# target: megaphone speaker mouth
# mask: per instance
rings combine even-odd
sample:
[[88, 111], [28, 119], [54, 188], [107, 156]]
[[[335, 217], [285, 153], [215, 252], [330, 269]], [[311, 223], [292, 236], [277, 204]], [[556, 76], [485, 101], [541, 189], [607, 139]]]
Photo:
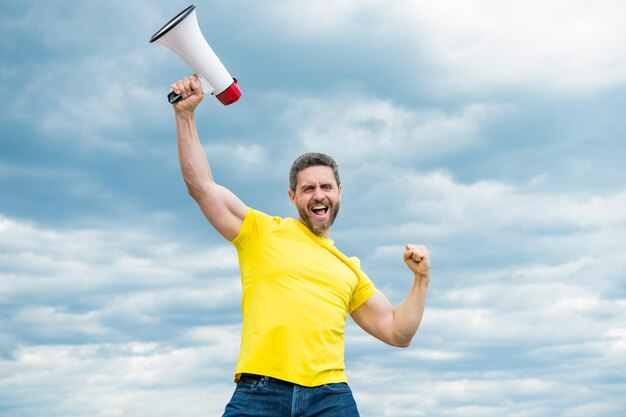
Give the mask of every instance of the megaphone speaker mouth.
[[151, 43], [156, 41], [167, 33], [186, 18], [190, 14], [195, 10], [196, 6], [192, 4], [186, 8], [176, 16], [173, 18], [160, 29], [151, 37], [149, 42]]

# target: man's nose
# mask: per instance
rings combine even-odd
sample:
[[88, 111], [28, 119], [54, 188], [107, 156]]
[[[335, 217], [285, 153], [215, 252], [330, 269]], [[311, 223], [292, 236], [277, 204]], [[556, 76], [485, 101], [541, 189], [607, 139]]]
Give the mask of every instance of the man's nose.
[[325, 196], [321, 187], [316, 187], [313, 197], [317, 200], [323, 200], [323, 199]]

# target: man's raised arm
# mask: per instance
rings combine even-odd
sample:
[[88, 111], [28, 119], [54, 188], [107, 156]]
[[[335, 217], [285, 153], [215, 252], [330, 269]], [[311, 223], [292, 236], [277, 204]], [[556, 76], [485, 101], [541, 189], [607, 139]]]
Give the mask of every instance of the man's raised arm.
[[180, 168], [189, 193], [198, 204], [204, 215], [218, 232], [228, 240], [234, 239], [239, 232], [246, 212], [246, 205], [234, 194], [226, 188], [214, 182], [208, 160], [200, 142], [195, 122], [195, 109], [202, 100], [203, 94], [197, 78], [193, 76], [180, 80], [171, 86], [172, 90], [178, 94], [182, 95], [183, 99], [173, 104], [176, 122], [178, 150]]
[[421, 322], [426, 302], [426, 294], [430, 279], [430, 257], [428, 249], [422, 245], [406, 245], [403, 256], [403, 260], [414, 275], [413, 283], [404, 301], [394, 309], [385, 295], [380, 291], [351, 313], [352, 317], [357, 324], [371, 335], [390, 345], [400, 347], [408, 347]]

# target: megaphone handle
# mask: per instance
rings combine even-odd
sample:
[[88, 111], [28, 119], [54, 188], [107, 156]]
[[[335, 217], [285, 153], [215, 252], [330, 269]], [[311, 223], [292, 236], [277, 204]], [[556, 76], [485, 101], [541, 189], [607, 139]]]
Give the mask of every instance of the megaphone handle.
[[182, 97], [181, 95], [176, 93], [173, 91], [169, 93], [167, 97], [169, 103], [172, 104], [182, 99]]
[[[205, 94], [214, 90], [214, 89], [208, 81], [201, 75], [197, 75], [197, 77], [200, 83], [203, 93], [204, 94]], [[169, 103], [172, 104], [182, 99], [182, 96], [172, 91], [168, 94], [167, 98]]]

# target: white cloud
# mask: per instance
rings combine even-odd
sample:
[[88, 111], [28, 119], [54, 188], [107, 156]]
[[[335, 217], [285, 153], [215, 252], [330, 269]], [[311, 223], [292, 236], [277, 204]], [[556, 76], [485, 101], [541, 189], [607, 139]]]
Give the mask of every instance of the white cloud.
[[[623, 324], [625, 317], [615, 301], [603, 297], [588, 287], [551, 282], [528, 284], [523, 281], [516, 283], [511, 281], [501, 284], [489, 283], [485, 284], [466, 282], [456, 284], [461, 288], [442, 295], [446, 298], [445, 308], [433, 306], [429, 309], [424, 319], [424, 331], [428, 333], [436, 333], [438, 337], [447, 339], [449, 347], [454, 347], [457, 342], [462, 344], [523, 343], [530, 346], [555, 345], [567, 345], [572, 343], [603, 339], [604, 350], [615, 349], [619, 344], [620, 339], [603, 337], [614, 327]], [[467, 291], [478, 294], [473, 299], [458, 299], [459, 295]]]
[[399, 356], [400, 356], [409, 360], [414, 359], [430, 361], [451, 361], [463, 358], [467, 355], [462, 352], [455, 352], [439, 350], [429, 349], [417, 349], [412, 349], [400, 352]]
[[332, 39], [351, 33], [357, 29], [353, 21], [354, 14], [360, 10], [375, 7], [378, 2], [374, 1], [356, 2], [348, 0], [330, 1], [325, 0], [317, 2], [301, 2], [297, 3], [287, 2], [274, 2], [270, 3], [260, 11], [268, 20], [281, 22], [281, 27], [287, 30], [291, 35], [299, 38], [320, 37]]
[[[389, 49], [399, 44], [405, 61], [412, 62], [417, 72], [431, 81], [423, 83], [447, 94], [458, 92], [485, 92], [510, 87], [523, 91], [527, 90], [568, 92], [595, 91], [626, 84], [626, 61], [623, 55], [618, 53], [626, 39], [626, 30], [623, 24], [626, 14], [624, 3], [618, 0], [603, 0], [592, 4], [585, 1], [519, 1], [476, 0], [460, 2], [448, 0], [436, 2], [422, 1], [408, 1], [388, 2], [373, 0], [361, 2], [339, 1], [323, 1], [307, 4], [274, 3], [266, 13], [269, 19], [278, 21], [297, 39], [316, 39], [349, 40], [353, 44], [382, 46]], [[430, 66], [434, 69], [427, 71], [421, 69]]]
[[406, 416], [431, 415], [435, 413], [439, 415], [488, 416], [514, 415], [539, 416], [550, 414], [556, 411], [546, 400], [551, 399], [557, 402], [572, 394], [572, 386], [554, 377], [539, 378], [535, 377], [518, 377], [511, 373], [503, 372], [485, 372], [481, 373], [461, 372], [446, 372], [439, 370], [428, 370], [409, 372], [396, 371], [390, 372], [371, 364], [368, 372], [366, 364], [361, 364], [359, 369], [352, 378], [356, 396], [361, 408], [367, 410], [368, 415], [389, 416], [399, 415]]
[[457, 153], [480, 142], [480, 128], [514, 110], [512, 106], [504, 104], [471, 104], [454, 113], [449, 113], [439, 110], [414, 110], [397, 106], [390, 102], [371, 97], [364, 97], [356, 95], [342, 94], [331, 99], [301, 98], [292, 102], [286, 109], [282, 117], [288, 125], [293, 127], [300, 146], [301, 151], [315, 150], [327, 153], [349, 166], [353, 166], [359, 161], [370, 161], [383, 160], [390, 164], [402, 161], [415, 163], [426, 160], [431, 160]]
[[[440, 170], [425, 172], [417, 172], [386, 165], [367, 169], [371, 174], [364, 180], [371, 181], [367, 193], [355, 196], [365, 200], [376, 201], [372, 196], [387, 196], [403, 207], [411, 223], [399, 227], [403, 229], [417, 226], [433, 236], [465, 234], [470, 231], [483, 233], [500, 232], [507, 230], [515, 230], [518, 236], [530, 235], [540, 237], [543, 231], [552, 231], [551, 238], [557, 239], [561, 236], [567, 236], [567, 231], [590, 232], [594, 244], [602, 244], [601, 239], [618, 238], [626, 223], [626, 213], [621, 209], [626, 203], [626, 192], [621, 191], [606, 195], [589, 195], [585, 193], [560, 193], [549, 190], [537, 190], [531, 185], [519, 185], [493, 180], [481, 180], [469, 183], [458, 182], [450, 173]], [[385, 223], [384, 227], [394, 227]]]
[[[611, 340], [610, 345], [609, 351], [617, 354], [626, 352], [626, 321], [625, 319], [623, 323], [620, 323], [624, 326], [620, 328], [611, 328], [606, 331], [605, 337]], [[621, 307], [625, 307], [623, 306], [626, 305], [626, 301], [621, 301]]]
[[44, 228], [0, 216], [0, 246], [3, 250], [0, 256], [0, 300], [13, 307], [7, 310], [3, 328], [5, 349], [22, 340], [41, 340], [56, 341], [70, 339], [99, 340], [134, 337], [126, 327], [131, 326], [154, 328], [159, 327], [164, 338], [176, 326], [170, 323], [170, 315], [175, 313], [189, 316], [188, 326], [193, 326], [193, 312], [202, 312], [206, 315], [195, 320], [210, 320], [211, 310], [229, 311], [236, 315], [240, 294], [236, 251], [227, 244], [213, 246], [208, 243], [202, 247], [187, 246], [141, 228], [132, 228], [80, 230], [57, 230]]
[[[3, 376], [0, 385], [8, 406], [12, 406], [14, 410], [30, 415], [46, 414], [53, 417], [80, 416], [90, 415], [97, 416], [167, 416], [183, 414], [189, 416], [216, 415], [221, 413], [234, 387], [232, 383], [231, 355], [226, 351], [232, 347], [224, 345], [220, 353], [212, 347], [188, 347], [174, 348], [162, 345], [139, 343], [115, 344], [103, 344], [63, 345], [22, 347], [17, 350], [11, 360], [0, 359], [0, 370]], [[28, 397], [27, 405], [14, 400], [24, 395]]]
[[[103, 416], [142, 415], [164, 416], [178, 414], [182, 409], [187, 416], [213, 415], [221, 413], [233, 389], [232, 374], [239, 342], [240, 327], [238, 323], [228, 324], [226, 317], [229, 311], [236, 317], [239, 309], [240, 289], [235, 250], [225, 245], [195, 247], [172, 241], [153, 231], [129, 227], [83, 230], [47, 228], [0, 216], [0, 302], [3, 306], [3, 318], [0, 327], [0, 390], [5, 405], [21, 415], [45, 414], [59, 417], [93, 415]], [[219, 319], [211, 317], [219, 310]], [[167, 320], [173, 314], [175, 324]], [[220, 323], [207, 325], [206, 320]]]
[[[153, 129], [165, 123], [169, 109], [164, 104], [167, 85], [163, 87], [165, 91], [152, 90], [145, 86], [145, 80], [154, 70], [152, 59], [156, 60], [159, 54], [149, 54], [148, 40], [150, 31], [155, 29], [149, 23], [160, 20], [152, 3], [138, 1], [130, 5], [119, 2], [110, 2], [86, 6], [79, 2], [65, 1], [53, 4], [40, 4], [17, 11], [12, 9], [11, 17], [2, 21], [7, 24], [6, 31], [28, 47], [16, 48], [17, 59], [6, 59], [8, 80], [13, 91], [19, 84], [19, 94], [12, 94], [12, 105], [7, 110], [7, 115], [13, 120], [36, 128], [41, 136], [29, 140], [49, 140], [61, 146], [70, 146], [74, 149], [121, 154], [136, 153], [139, 138], [128, 131], [137, 126]], [[27, 64], [20, 57], [27, 51], [32, 51]], [[143, 30], [142, 42], [136, 39]]]
[[[136, 152], [138, 144], [137, 138], [129, 140], [132, 136], [129, 132], [132, 128], [142, 125], [151, 130], [169, 120], [165, 115], [168, 107], [162, 105], [164, 101], [163, 92], [152, 91], [141, 85], [138, 65], [132, 64], [133, 58], [130, 52], [127, 56], [117, 55], [114, 60], [101, 55], [82, 59], [80, 63], [53, 62], [48, 65], [45, 72], [35, 74], [16, 102], [11, 114], [15, 119], [28, 122], [21, 113], [25, 113], [25, 109], [42, 107], [38, 120], [29, 122], [35, 123], [44, 138], [56, 142], [61, 146], [72, 146], [80, 150], [88, 149], [116, 153], [128, 154]], [[80, 72], [74, 69], [76, 65], [80, 66]], [[142, 109], [141, 113], [135, 109]]]
[[229, 176], [231, 176], [247, 179], [251, 176], [261, 174], [265, 177], [271, 174], [265, 174], [271, 170], [273, 161], [269, 158], [268, 149], [256, 144], [248, 145], [240, 143], [229, 143], [219, 142], [217, 143], [207, 143], [204, 147], [207, 156], [213, 165], [223, 164], [229, 168]]
[[515, 1], [503, 2], [478, 0], [460, 3], [451, 1], [423, 4], [410, 14], [417, 30], [426, 41], [433, 59], [439, 63], [447, 74], [441, 81], [440, 88], [454, 90], [487, 88], [492, 89], [504, 85], [522, 88], [565, 90], [594, 90], [623, 85], [626, 81], [626, 62], [622, 56], [614, 54], [626, 38], [623, 22], [626, 12], [623, 1], [606, 0], [592, 5], [584, 1], [560, 1], [547, 3], [539, 1]]

